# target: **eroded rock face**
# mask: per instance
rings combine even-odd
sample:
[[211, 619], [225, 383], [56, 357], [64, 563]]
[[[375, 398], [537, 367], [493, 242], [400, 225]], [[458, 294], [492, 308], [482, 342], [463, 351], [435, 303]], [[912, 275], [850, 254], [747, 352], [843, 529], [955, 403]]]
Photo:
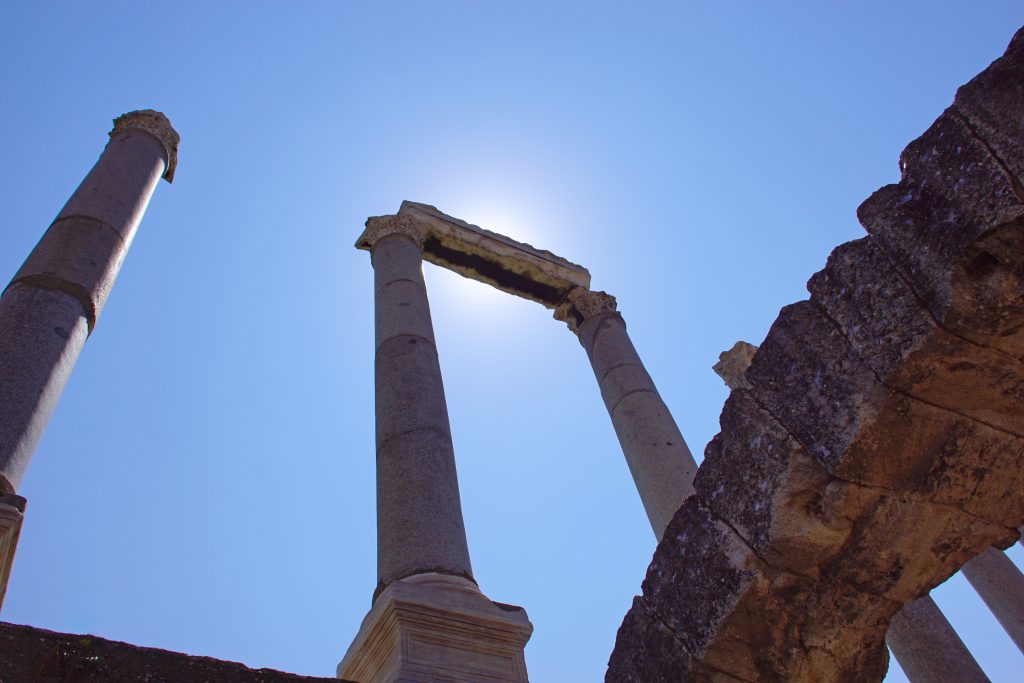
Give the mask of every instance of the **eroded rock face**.
[[857, 211], [869, 237], [839, 246], [808, 285], [811, 297], [782, 310], [744, 376], [749, 385], [735, 389], [723, 408], [720, 434], [709, 444], [695, 482], [696, 493], [677, 512], [655, 554], [638, 598], [620, 628], [606, 681], [880, 681], [888, 666], [884, 639], [890, 618], [904, 605], [952, 575], [964, 562], [990, 546], [1004, 547], [1017, 539], [1024, 508], [1024, 29], [1015, 36], [1005, 55], [958, 91], [954, 104], [901, 155], [902, 181], [876, 191]]

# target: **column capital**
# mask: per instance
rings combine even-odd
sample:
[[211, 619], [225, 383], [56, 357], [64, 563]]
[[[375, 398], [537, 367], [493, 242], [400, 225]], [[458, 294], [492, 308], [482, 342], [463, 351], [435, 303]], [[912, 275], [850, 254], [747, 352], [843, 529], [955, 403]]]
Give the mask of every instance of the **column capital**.
[[377, 241], [385, 237], [396, 234], [408, 237], [415, 242], [422, 248], [426, 238], [426, 231], [423, 225], [415, 219], [408, 216], [396, 214], [370, 217], [366, 220], [364, 232], [360, 236], [355, 245], [357, 249], [372, 250]]
[[732, 348], [719, 354], [719, 361], [712, 368], [723, 380], [730, 390], [752, 387], [746, 377], [746, 372], [752, 362], [753, 358], [759, 347], [741, 340], [736, 342]]
[[113, 120], [114, 127], [109, 134], [110, 138], [127, 129], [136, 129], [141, 130], [155, 137], [163, 145], [167, 158], [167, 164], [163, 176], [169, 183], [173, 181], [177, 160], [177, 149], [181, 138], [172, 126], [169, 120], [163, 113], [149, 109], [128, 112]]
[[615, 297], [603, 291], [593, 291], [580, 287], [576, 287], [567, 294], [565, 300], [555, 309], [554, 319], [565, 322], [571, 331], [577, 332], [580, 326], [587, 320], [602, 314], [617, 312], [617, 305]]

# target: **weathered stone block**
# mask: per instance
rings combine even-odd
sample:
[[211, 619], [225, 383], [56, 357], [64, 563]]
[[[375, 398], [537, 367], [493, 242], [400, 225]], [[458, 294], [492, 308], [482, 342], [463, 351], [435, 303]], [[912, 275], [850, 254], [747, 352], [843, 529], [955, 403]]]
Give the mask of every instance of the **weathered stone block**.
[[[1004, 55], [983, 72], [958, 89], [954, 101], [954, 108], [966, 119], [967, 123], [998, 159], [1018, 184], [1024, 183], [1024, 121], [1019, 114], [1024, 108], [1024, 82], [1020, 79], [1024, 69], [1024, 28], [1015, 34]], [[1018, 187], [1018, 194], [1024, 196]]]
[[928, 131], [905, 149], [901, 157], [902, 178], [899, 184], [882, 187], [858, 208], [858, 217], [941, 326], [976, 343], [994, 346], [1018, 358], [1024, 357], [1024, 278], [1021, 269], [1020, 248], [1024, 243], [1024, 206], [1000, 165], [955, 112], [947, 110]]
[[941, 329], [870, 237], [837, 246], [824, 269], [814, 275], [808, 284], [812, 302], [818, 304], [839, 328], [857, 354], [886, 385], [932, 404], [948, 408], [1011, 432], [1024, 433], [1024, 364], [1012, 362], [1005, 354], [970, 342]]

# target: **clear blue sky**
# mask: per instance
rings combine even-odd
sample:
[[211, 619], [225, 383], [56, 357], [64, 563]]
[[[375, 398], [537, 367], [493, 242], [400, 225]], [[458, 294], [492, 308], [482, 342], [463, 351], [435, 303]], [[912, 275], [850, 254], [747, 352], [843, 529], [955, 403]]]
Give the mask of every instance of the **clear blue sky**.
[[[403, 199], [415, 200], [558, 253], [591, 269], [594, 287], [616, 295], [634, 341], [698, 459], [714, 432], [726, 389], [708, 367], [738, 338], [759, 343], [781, 306], [806, 296], [804, 284], [836, 244], [861, 236], [854, 208], [876, 188], [897, 179], [897, 154], [951, 102], [955, 89], [999, 55], [1024, 18], [1020, 1], [619, 3], [344, 2], [4, 3], [0, 9], [0, 160], [0, 278], [10, 277], [100, 153], [113, 116], [138, 107], [163, 110], [182, 136], [176, 182], [159, 186], [111, 298], [65, 392], [21, 489], [30, 504], [3, 619], [317, 675], [332, 675], [369, 605], [375, 581], [371, 266], [352, 246], [366, 216], [395, 212]], [[600, 680], [619, 624], [643, 576], [655, 544], [581, 347], [544, 308], [425, 266], [452, 423], [471, 553], [479, 585], [493, 599], [525, 606], [536, 628], [526, 656], [537, 682]], [[959, 576], [935, 592], [938, 600], [994, 681], [1020, 680], [1021, 656]]]

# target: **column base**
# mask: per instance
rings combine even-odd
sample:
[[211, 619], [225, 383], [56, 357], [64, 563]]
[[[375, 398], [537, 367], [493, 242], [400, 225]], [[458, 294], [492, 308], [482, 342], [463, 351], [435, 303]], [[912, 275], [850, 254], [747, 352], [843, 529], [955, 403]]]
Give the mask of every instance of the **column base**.
[[492, 602], [471, 582], [463, 578], [426, 572], [393, 582], [378, 596], [337, 670], [337, 677], [363, 683], [453, 683], [460, 682], [527, 683], [524, 648], [534, 629], [523, 608]]
[[22, 524], [26, 500], [25, 498], [12, 493], [0, 493], [0, 607], [2, 607], [4, 597]]

